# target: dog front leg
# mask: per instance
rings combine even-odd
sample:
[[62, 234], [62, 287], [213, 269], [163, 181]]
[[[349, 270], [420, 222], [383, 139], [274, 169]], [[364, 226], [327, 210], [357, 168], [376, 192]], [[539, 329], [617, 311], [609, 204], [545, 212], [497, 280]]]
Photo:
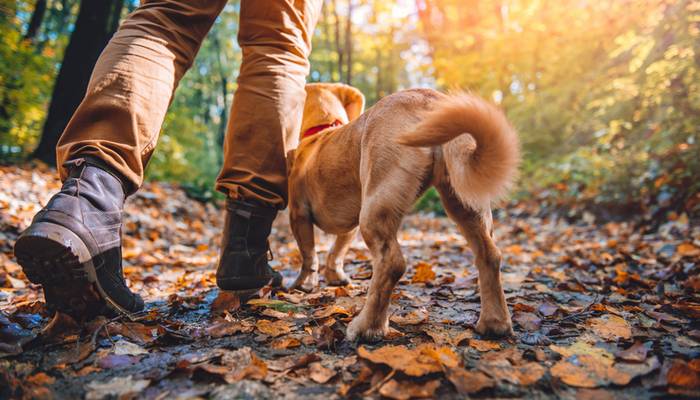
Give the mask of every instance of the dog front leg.
[[293, 289], [297, 289], [306, 292], [311, 292], [318, 287], [319, 279], [319, 263], [315, 248], [313, 223], [306, 212], [304, 212], [297, 207], [290, 207], [290, 223], [294, 237], [297, 242], [302, 258], [302, 264], [300, 273], [291, 287]]

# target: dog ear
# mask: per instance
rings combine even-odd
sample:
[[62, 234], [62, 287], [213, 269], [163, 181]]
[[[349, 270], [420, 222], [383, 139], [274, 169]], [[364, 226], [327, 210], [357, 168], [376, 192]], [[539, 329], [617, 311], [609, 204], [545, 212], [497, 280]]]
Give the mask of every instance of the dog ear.
[[351, 121], [359, 117], [364, 110], [365, 102], [365, 97], [359, 90], [351, 86], [343, 84], [336, 84], [332, 86], [336, 95], [341, 101], [346, 111], [349, 121]]

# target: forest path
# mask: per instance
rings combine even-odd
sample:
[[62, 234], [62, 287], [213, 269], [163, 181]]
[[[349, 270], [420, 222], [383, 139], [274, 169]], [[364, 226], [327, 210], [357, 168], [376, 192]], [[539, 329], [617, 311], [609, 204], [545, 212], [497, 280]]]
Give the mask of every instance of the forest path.
[[[148, 184], [127, 203], [124, 230], [124, 266], [131, 288], [144, 296], [148, 309], [136, 321], [99, 319], [79, 329], [68, 318], [59, 318], [49, 330], [38, 333], [48, 322], [40, 287], [28, 283], [12, 255], [13, 242], [38, 209], [59, 187], [51, 170], [0, 166], [0, 384], [0, 397], [76, 398], [132, 397], [139, 398], [333, 398], [342, 396], [403, 398], [420, 397], [456, 398], [466, 394], [478, 397], [598, 398], [628, 397], [649, 398], [670, 394], [700, 396], [700, 227], [692, 227], [683, 215], [664, 224], [652, 234], [627, 222], [596, 224], [591, 217], [575, 221], [539, 209], [535, 203], [511, 204], [495, 213], [495, 236], [504, 256], [503, 281], [516, 335], [500, 341], [481, 337], [473, 331], [480, 309], [474, 258], [453, 224], [445, 218], [421, 214], [408, 216], [398, 236], [409, 267], [392, 298], [392, 337], [374, 345], [349, 343], [344, 334], [347, 324], [361, 307], [371, 274], [368, 250], [359, 238], [355, 241], [344, 265], [353, 282], [346, 288], [324, 287], [312, 294], [261, 291], [261, 298], [245, 303], [216, 289], [214, 275], [223, 213], [218, 207], [189, 199], [180, 189], [164, 184]], [[282, 272], [288, 285], [296, 275], [300, 257], [284, 216], [280, 215], [273, 233], [274, 267]], [[322, 261], [332, 241], [329, 235], [317, 236]]]

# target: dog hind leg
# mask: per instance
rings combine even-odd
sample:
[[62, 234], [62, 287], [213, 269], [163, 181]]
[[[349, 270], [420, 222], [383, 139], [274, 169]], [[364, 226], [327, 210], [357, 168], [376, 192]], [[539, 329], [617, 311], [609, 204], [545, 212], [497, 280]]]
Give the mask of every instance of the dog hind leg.
[[325, 266], [322, 270], [327, 285], [334, 286], [344, 286], [349, 284], [349, 279], [345, 273], [343, 267], [345, 255], [349, 249], [352, 242], [356, 235], [358, 229], [356, 228], [349, 232], [337, 235], [334, 243], [327, 256]]
[[511, 320], [501, 283], [500, 271], [501, 255], [492, 238], [492, 225], [491, 210], [478, 211], [465, 206], [457, 198], [450, 187], [438, 187], [443, 205], [448, 215], [459, 227], [476, 257], [476, 263], [479, 275], [479, 287], [481, 302], [481, 314], [476, 326], [476, 331], [481, 334], [495, 336], [506, 336], [513, 333]]

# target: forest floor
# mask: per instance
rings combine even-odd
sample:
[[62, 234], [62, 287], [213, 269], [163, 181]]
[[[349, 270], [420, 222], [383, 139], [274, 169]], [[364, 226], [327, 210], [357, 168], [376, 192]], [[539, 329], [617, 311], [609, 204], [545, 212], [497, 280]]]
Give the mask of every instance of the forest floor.
[[[495, 236], [504, 256], [502, 275], [516, 336], [497, 340], [480, 337], [473, 329], [479, 314], [478, 278], [472, 253], [449, 219], [417, 213], [406, 218], [398, 237], [409, 267], [392, 298], [391, 337], [373, 345], [345, 341], [345, 327], [361, 307], [372, 272], [367, 249], [359, 238], [354, 242], [345, 264], [353, 284], [343, 288], [324, 287], [312, 294], [263, 290], [258, 298], [244, 303], [216, 288], [214, 276], [223, 212], [215, 205], [193, 201], [175, 186], [151, 183], [128, 201], [124, 226], [124, 265], [130, 287], [144, 296], [148, 310], [134, 318], [97, 319], [81, 327], [64, 315], [52, 320], [46, 312], [40, 287], [29, 283], [11, 254], [15, 239], [59, 185], [50, 169], [23, 167], [0, 167], [0, 340], [0, 398], [319, 398], [358, 397], [406, 399], [416, 397], [462, 398], [466, 395], [479, 398], [639, 398], [700, 396], [700, 230], [683, 215], [673, 215], [653, 233], [631, 222], [598, 223], [589, 215], [574, 221], [530, 203], [509, 204], [495, 213]], [[288, 286], [298, 271], [299, 254], [283, 214], [276, 223], [272, 240], [275, 268], [283, 273]], [[322, 260], [333, 238], [322, 234], [317, 238]]]

